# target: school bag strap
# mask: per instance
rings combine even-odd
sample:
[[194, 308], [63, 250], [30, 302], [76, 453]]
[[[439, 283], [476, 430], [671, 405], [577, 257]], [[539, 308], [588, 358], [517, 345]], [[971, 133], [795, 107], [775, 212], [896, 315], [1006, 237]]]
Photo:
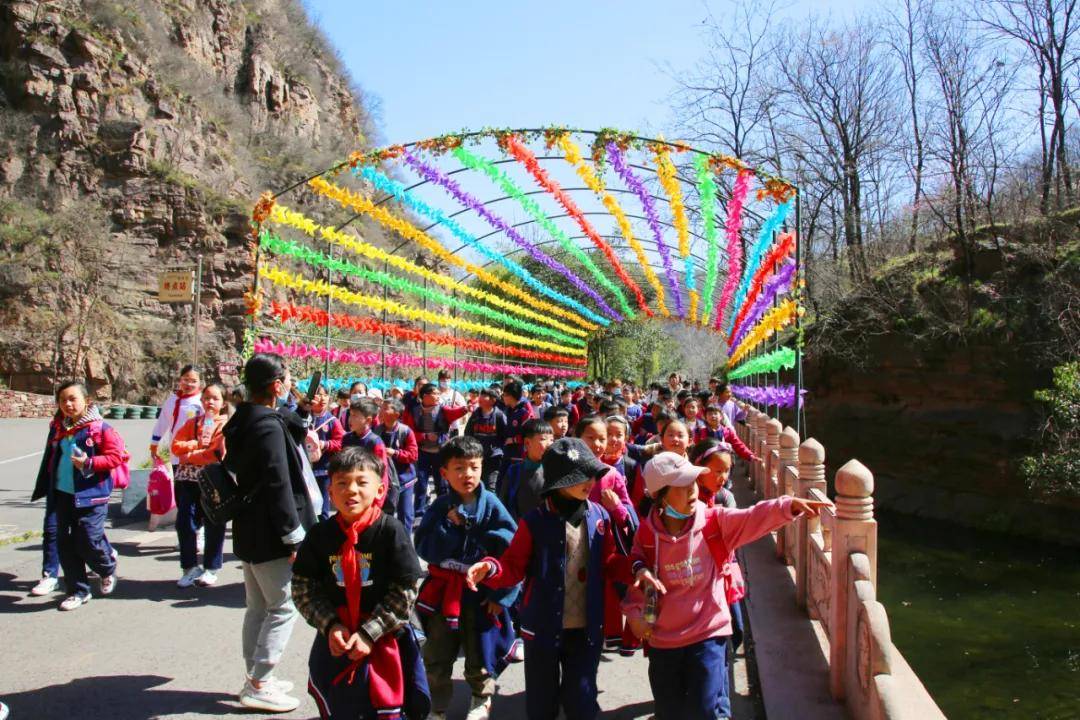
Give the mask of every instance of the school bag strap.
[[[722, 572], [730, 552], [724, 543], [720, 523], [720, 512], [714, 508], [707, 508], [706, 513], [706, 523], [702, 531], [706, 542], [718, 571]], [[638, 532], [642, 547], [646, 552], [646, 558], [650, 555], [655, 556], [656, 548], [655, 532], [649, 519], [647, 518], [639, 524]], [[658, 570], [651, 563], [638, 561], [631, 570], [635, 573], [644, 566], [655, 574]]]

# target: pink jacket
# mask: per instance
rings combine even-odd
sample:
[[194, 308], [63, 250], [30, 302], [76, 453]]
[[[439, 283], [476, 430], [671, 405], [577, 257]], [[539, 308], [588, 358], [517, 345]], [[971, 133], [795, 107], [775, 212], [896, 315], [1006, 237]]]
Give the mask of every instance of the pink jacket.
[[[710, 514], [719, 513], [722, 541], [730, 552], [793, 520], [791, 497], [764, 501], [745, 509], [707, 508], [699, 502], [692, 520], [679, 536], [670, 536], [655, 509], [646, 520], [655, 533], [655, 547], [643, 548], [641, 532], [636, 536], [630, 558], [635, 572], [643, 562], [666, 587], [667, 593], [659, 597], [657, 618], [649, 644], [660, 649], [684, 647], [712, 637], [725, 636], [732, 634], [730, 615], [726, 600], [723, 571], [714, 562], [703, 532]], [[645, 594], [638, 588], [630, 587], [623, 602], [623, 610], [628, 618], [642, 617]]]
[[620, 504], [613, 510], [608, 510], [613, 520], [621, 526], [626, 524], [633, 505], [628, 493], [625, 481], [620, 473], [612, 467], [593, 487], [588, 499], [602, 506], [601, 494], [604, 489], [611, 489], [619, 496]]

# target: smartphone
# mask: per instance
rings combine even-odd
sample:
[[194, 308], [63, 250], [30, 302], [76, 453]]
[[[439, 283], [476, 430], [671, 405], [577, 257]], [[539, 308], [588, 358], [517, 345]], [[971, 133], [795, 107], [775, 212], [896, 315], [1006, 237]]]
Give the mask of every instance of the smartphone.
[[315, 371], [309, 383], [306, 398], [307, 402], [310, 403], [313, 399], [321, 383], [322, 373], [321, 371]]

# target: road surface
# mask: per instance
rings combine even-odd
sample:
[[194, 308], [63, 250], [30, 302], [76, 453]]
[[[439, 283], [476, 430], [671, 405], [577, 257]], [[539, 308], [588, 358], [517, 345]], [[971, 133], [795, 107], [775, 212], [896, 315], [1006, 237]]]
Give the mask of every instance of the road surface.
[[[174, 584], [180, 573], [175, 533], [171, 527], [149, 532], [144, 522], [111, 529], [108, 534], [120, 553], [118, 590], [112, 597], [96, 597], [85, 607], [66, 614], [57, 610], [60, 594], [40, 599], [27, 596], [40, 574], [40, 538], [0, 545], [0, 698], [12, 707], [12, 720], [90, 719], [143, 720], [150, 718], [215, 718], [239, 712], [248, 714], [235, 700], [244, 678], [239, 638], [244, 604], [242, 574], [227, 541], [225, 566], [216, 587], [181, 589]], [[0, 420], [0, 523], [19, 531], [39, 531], [43, 504], [28, 502], [47, 425], [42, 421]], [[639, 654], [631, 659], [605, 654], [599, 671], [600, 704], [607, 720], [646, 718], [653, 712], [645, 659]], [[300, 619], [276, 675], [303, 687], [306, 680], [306, 660], [315, 632]], [[513, 665], [502, 674], [492, 718], [524, 718], [523, 666]], [[145, 460], [152, 421], [116, 421], [137, 463]], [[744, 662], [736, 665], [736, 717], [744, 720], [760, 716], [746, 685]], [[469, 689], [459, 678], [450, 718], [463, 718], [467, 708]], [[283, 718], [317, 718], [314, 703], [305, 695], [299, 709]], [[461, 661], [455, 677], [461, 678]]]

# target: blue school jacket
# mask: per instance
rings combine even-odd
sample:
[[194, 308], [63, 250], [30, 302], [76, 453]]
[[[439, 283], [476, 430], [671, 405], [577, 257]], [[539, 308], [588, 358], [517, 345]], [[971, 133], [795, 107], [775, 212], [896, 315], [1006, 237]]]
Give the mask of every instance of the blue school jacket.
[[[548, 499], [523, 517], [507, 551], [499, 558], [484, 558], [495, 570], [484, 582], [492, 588], [508, 587], [526, 580], [519, 618], [521, 635], [524, 639], [550, 647], [558, 647], [563, 629], [565, 566], [565, 521], [554, 509]], [[599, 653], [603, 646], [605, 579], [632, 584], [625, 537], [615, 532], [607, 511], [599, 505], [588, 500], [584, 521], [588, 530], [588, 554], [586, 588], [586, 634], [589, 647]]]

